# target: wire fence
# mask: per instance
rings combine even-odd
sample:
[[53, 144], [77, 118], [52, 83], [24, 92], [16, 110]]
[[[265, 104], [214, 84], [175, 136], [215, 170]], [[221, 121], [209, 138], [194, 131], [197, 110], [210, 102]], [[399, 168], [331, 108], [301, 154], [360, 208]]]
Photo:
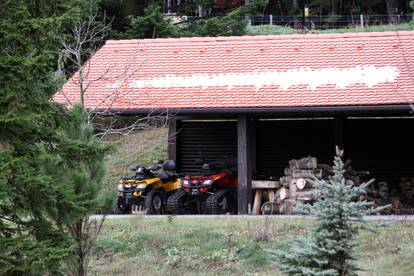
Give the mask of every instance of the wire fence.
[[413, 14], [400, 14], [398, 15], [345, 15], [323, 16], [312, 16], [308, 17], [296, 16], [278, 16], [274, 15], [252, 16], [249, 19], [249, 24], [253, 26], [262, 25], [273, 25], [290, 27], [295, 28], [301, 28], [305, 27], [309, 29], [325, 29], [342, 28], [359, 27], [363, 28], [369, 26], [392, 24], [399, 24], [411, 22], [413, 19]]

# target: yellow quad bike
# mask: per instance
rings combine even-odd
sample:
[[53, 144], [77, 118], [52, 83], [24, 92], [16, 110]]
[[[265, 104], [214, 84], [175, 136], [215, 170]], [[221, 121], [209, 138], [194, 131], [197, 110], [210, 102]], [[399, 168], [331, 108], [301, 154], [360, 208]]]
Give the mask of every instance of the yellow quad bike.
[[[135, 172], [134, 176], [120, 179], [118, 186], [118, 195], [117, 208], [123, 213], [130, 213], [132, 205], [137, 205], [140, 210], [145, 209], [148, 214], [160, 214], [164, 213], [165, 207], [168, 197], [181, 187], [180, 180], [175, 172], [176, 166], [174, 160], [168, 160], [164, 162], [160, 160], [158, 163], [148, 167], [140, 166], [130, 166], [129, 169]], [[161, 172], [157, 173], [161, 168]]]

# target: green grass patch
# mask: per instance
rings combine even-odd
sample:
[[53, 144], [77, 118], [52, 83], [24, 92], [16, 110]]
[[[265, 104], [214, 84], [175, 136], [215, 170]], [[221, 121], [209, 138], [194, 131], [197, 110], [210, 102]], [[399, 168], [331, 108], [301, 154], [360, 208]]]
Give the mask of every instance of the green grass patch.
[[[322, 33], [335, 33], [358, 32], [375, 32], [398, 31], [405, 31], [414, 29], [414, 22], [408, 23], [395, 25], [391, 24], [386, 25], [382, 25], [368, 26], [364, 28], [359, 27], [345, 28], [336, 29], [318, 30], [310, 30], [306, 33], [311, 33], [315, 34]], [[247, 26], [247, 35], [278, 35], [289, 34], [302, 33], [302, 30], [297, 30], [293, 28], [289, 27], [280, 26], [272, 25], [261, 25], [257, 26]]]
[[[306, 234], [306, 226], [313, 222], [304, 220], [226, 219], [200, 219], [172, 218], [170, 223], [167, 218], [151, 219], [140, 217], [129, 219], [114, 219], [106, 221], [104, 230], [97, 242], [90, 264], [90, 271], [92, 275], [113, 275], [117, 274], [128, 275], [198, 275], [202, 274], [215, 275], [266, 274], [281, 275], [271, 264], [266, 249], [281, 248], [286, 240], [292, 237]], [[359, 245], [358, 251], [360, 267], [368, 269], [360, 275], [411, 275], [414, 270], [414, 222], [394, 222], [374, 233], [366, 231], [362, 232], [357, 241]]]

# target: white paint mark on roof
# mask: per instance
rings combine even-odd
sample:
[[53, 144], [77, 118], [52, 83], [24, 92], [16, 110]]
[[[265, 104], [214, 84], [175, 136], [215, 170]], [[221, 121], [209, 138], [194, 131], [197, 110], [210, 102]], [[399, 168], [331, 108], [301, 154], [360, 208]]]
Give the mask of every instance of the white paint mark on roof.
[[322, 85], [334, 85], [338, 89], [343, 89], [353, 84], [363, 84], [368, 87], [372, 87], [380, 83], [390, 82], [394, 82], [400, 73], [397, 67], [389, 66], [378, 67], [372, 66], [358, 66], [349, 68], [328, 68], [318, 69], [302, 68], [285, 71], [270, 71], [239, 73], [207, 74], [194, 74], [190, 76], [170, 76], [160, 77], [144, 80], [135, 80], [129, 82], [129, 87], [134, 88], [158, 88], [201, 87], [204, 89], [211, 87], [226, 87], [229, 89], [239, 86], [254, 86], [257, 90], [264, 86], [278, 86], [279, 89], [286, 90], [293, 86], [302, 85], [306, 85], [309, 89], [313, 90]]

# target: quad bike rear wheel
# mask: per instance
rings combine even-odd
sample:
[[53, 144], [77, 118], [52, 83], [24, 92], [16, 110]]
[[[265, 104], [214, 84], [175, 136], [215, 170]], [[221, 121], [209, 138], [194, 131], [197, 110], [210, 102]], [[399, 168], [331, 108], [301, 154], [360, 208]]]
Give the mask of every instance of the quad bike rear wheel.
[[231, 213], [232, 211], [232, 204], [231, 199], [227, 190], [219, 190], [212, 195], [207, 198], [206, 204], [207, 214], [222, 214]]
[[163, 198], [164, 198], [161, 192], [154, 190], [155, 191], [150, 191], [147, 195], [145, 199], [145, 205], [146, 213], [149, 214], [162, 214], [164, 209], [164, 202]]
[[174, 214], [180, 215], [181, 214], [185, 214], [186, 212], [185, 208], [184, 208], [183, 204], [187, 195], [187, 193], [183, 190], [178, 190], [168, 198], [167, 203], [167, 207], [165, 208]]

